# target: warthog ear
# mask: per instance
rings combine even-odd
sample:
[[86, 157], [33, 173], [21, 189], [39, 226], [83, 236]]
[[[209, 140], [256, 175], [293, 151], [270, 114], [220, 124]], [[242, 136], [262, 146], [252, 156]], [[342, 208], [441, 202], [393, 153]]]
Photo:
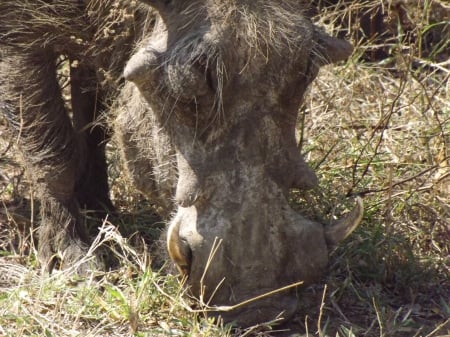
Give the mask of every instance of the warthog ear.
[[326, 242], [330, 250], [337, 246], [338, 244], [353, 232], [353, 231], [359, 224], [362, 219], [363, 215], [364, 208], [362, 199], [358, 196], [356, 199], [356, 204], [353, 210], [343, 218], [336, 223], [331, 223], [330, 225], [326, 225], [324, 229], [325, 237]]
[[316, 63], [320, 66], [337, 62], [345, 60], [351, 55], [353, 51], [353, 47], [348, 41], [330, 36], [319, 28], [315, 27], [315, 40], [316, 44], [314, 48], [314, 55]]

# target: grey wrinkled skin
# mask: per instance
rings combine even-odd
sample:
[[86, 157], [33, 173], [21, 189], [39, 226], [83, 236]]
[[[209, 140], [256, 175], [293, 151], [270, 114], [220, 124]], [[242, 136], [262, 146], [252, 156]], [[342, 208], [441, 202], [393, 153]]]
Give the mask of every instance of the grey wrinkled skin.
[[317, 185], [316, 175], [308, 166], [297, 149], [295, 131], [298, 111], [307, 87], [316, 76], [320, 66], [346, 59], [353, 50], [347, 42], [328, 36], [303, 16], [304, 4], [298, 1], [243, 0], [147, 1], [161, 15], [151, 35], [145, 37], [125, 68], [124, 75], [128, 81], [119, 100], [120, 113], [116, 121], [117, 135], [130, 173], [141, 188], [157, 199], [163, 194], [161, 209], [167, 209], [167, 197], [175, 185], [174, 197], [176, 212], [171, 221], [168, 234], [169, 254], [186, 277], [191, 293], [213, 308], [226, 321], [246, 326], [271, 320], [280, 315], [286, 319], [294, 313], [298, 299], [294, 288], [231, 310], [222, 311], [217, 307], [234, 305], [273, 290], [303, 281], [305, 286], [321, 277], [327, 266], [328, 252], [351, 232], [361, 220], [363, 209], [360, 199], [353, 211], [345, 218], [330, 227], [314, 222], [293, 211], [286, 200], [290, 188], [309, 189]]

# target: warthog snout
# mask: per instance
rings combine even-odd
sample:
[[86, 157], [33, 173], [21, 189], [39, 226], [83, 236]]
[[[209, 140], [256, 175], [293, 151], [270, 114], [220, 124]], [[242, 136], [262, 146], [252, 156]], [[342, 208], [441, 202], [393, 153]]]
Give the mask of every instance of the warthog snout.
[[[283, 195], [272, 183], [266, 181], [266, 186], [252, 189], [256, 194], [244, 192], [234, 200], [229, 199], [224, 203], [220, 192], [209, 203], [199, 207], [180, 208], [171, 223], [168, 238], [168, 246], [171, 256], [187, 279], [191, 292], [213, 311], [217, 308], [216, 314], [221, 316], [226, 321], [234, 321], [240, 325], [250, 325], [280, 317], [286, 319], [293, 314], [297, 306], [297, 296], [296, 289], [289, 286], [296, 285], [306, 286], [319, 279], [325, 271], [328, 261], [328, 252], [354, 229], [362, 218], [363, 206], [359, 198], [353, 211], [340, 221], [330, 226], [325, 226], [306, 219], [291, 209]], [[237, 306], [235, 310], [229, 310], [229, 306]]]

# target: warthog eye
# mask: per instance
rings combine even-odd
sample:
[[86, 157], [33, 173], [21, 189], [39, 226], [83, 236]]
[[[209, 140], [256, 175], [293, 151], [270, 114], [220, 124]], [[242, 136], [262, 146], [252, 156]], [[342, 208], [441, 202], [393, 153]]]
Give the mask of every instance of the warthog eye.
[[201, 97], [207, 95], [210, 91], [210, 87], [207, 79], [204, 74], [191, 64], [190, 66], [184, 66], [180, 64], [176, 64], [167, 66], [167, 78], [168, 80], [167, 87], [177, 101], [186, 102], [197, 101]]
[[[187, 103], [195, 103], [195, 105], [204, 107], [208, 114], [200, 117], [204, 117], [205, 121], [216, 115], [217, 110], [221, 107], [223, 83], [224, 66], [222, 60], [220, 52], [214, 44], [210, 42], [208, 35], [198, 34], [195, 36], [188, 36], [169, 49], [170, 51], [165, 55], [166, 61], [165, 71], [167, 78], [165, 84], [167, 89], [176, 101]], [[194, 109], [198, 112], [198, 107]]]
[[193, 65], [194, 67], [196, 66], [200, 72], [203, 72], [205, 77], [206, 82], [211, 90], [212, 92], [216, 92], [217, 88], [217, 78], [214, 71], [211, 67], [211, 62], [215, 60], [208, 59], [208, 55], [202, 54], [197, 57], [197, 58]]

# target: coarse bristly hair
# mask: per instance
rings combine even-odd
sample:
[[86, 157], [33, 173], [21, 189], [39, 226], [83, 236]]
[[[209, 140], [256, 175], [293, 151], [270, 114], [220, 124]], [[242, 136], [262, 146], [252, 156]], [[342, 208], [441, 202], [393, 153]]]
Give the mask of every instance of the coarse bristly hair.
[[[309, 21], [305, 15], [308, 6], [306, 2], [289, 0], [285, 1], [277, 1], [257, 0], [251, 1], [227, 0], [223, 1], [215, 0], [207, 0], [201, 9], [189, 6], [184, 10], [184, 14], [194, 20], [202, 14], [216, 26], [214, 29], [226, 31], [235, 35], [228, 38], [243, 40], [247, 48], [265, 55], [269, 52], [280, 52], [287, 49], [294, 50], [302, 47], [302, 43], [311, 37], [312, 29]], [[192, 13], [194, 10], [196, 14]]]
[[[182, 28], [173, 33], [180, 35], [175, 38], [176, 44], [172, 46], [170, 53], [166, 57], [164, 66], [171, 64], [182, 64], [187, 68], [196, 64], [203, 64], [205, 71], [205, 78], [213, 78], [215, 94], [214, 102], [207, 114], [202, 116], [207, 121], [203, 123], [207, 130], [212, 125], [220, 125], [225, 119], [223, 108], [223, 88], [230, 73], [245, 73], [247, 65], [261, 62], [266, 63], [275, 55], [279, 55], [288, 51], [295, 58], [296, 51], [311, 49], [314, 30], [313, 26], [305, 14], [308, 6], [305, 2], [297, 1], [270, 1], [206, 0], [201, 4], [193, 2], [185, 7], [180, 16], [186, 18], [186, 22], [179, 23]], [[196, 34], [185, 34], [190, 26], [198, 25], [199, 21], [212, 26], [207, 37]], [[178, 96], [186, 95], [190, 91], [178, 90], [179, 84], [187, 81], [176, 81], [173, 85]], [[166, 115], [171, 115], [172, 108], [169, 104]], [[240, 68], [236, 68], [237, 63], [241, 64]], [[160, 87], [161, 91], [164, 95], [164, 88]], [[180, 97], [174, 97], [178, 101]], [[213, 34], [213, 40], [210, 39]]]
[[76, 0], [60, 0], [51, 2], [40, 0], [27, 0], [23, 1], [1, 0], [0, 7], [0, 48], [8, 48], [10, 53], [24, 53], [31, 52], [37, 49], [48, 49], [58, 54], [67, 56], [70, 60], [88, 60], [96, 65], [99, 73], [111, 88], [117, 86], [117, 78], [120, 78], [124, 63], [129, 56], [138, 37], [150, 29], [152, 22], [151, 18], [154, 14], [149, 7], [139, 4], [135, 1], [125, 0], [93, 0], [80, 2]]

